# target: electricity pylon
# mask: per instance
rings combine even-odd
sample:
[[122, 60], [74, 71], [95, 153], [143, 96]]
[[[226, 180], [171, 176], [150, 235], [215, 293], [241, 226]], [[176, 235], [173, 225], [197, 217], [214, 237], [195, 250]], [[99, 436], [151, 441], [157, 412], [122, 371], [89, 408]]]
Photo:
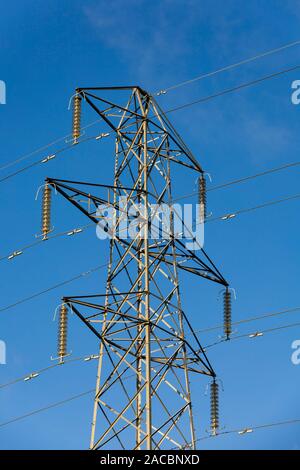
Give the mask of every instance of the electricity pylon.
[[[184, 271], [222, 285], [228, 290], [228, 284], [203, 248], [197, 252], [189, 248], [174, 229], [174, 212], [168, 212], [163, 225], [153, 229], [149, 221], [160, 219], [159, 208], [169, 206], [172, 201], [172, 170], [175, 165], [194, 171], [203, 179], [204, 173], [200, 165], [184, 143], [152, 96], [137, 86], [104, 88], [78, 88], [74, 97], [73, 139], [75, 144], [80, 140], [80, 114], [82, 101], [90, 106], [109, 127], [109, 132], [115, 135], [114, 183], [110, 185], [46, 178], [46, 188], [53, 187], [97, 225], [101, 233], [110, 235], [109, 261], [105, 290], [98, 294], [63, 298], [63, 316], [60, 324], [61, 332], [58, 354], [62, 360], [66, 353], [65, 328], [67, 305], [97, 338], [100, 344], [90, 444], [91, 449], [119, 448], [124, 449], [195, 449], [196, 441], [190, 385], [190, 374], [201, 374], [212, 378], [216, 390], [215, 373], [182, 307], [178, 271]], [[217, 396], [215, 391], [212, 398], [212, 432], [216, 433], [218, 428]], [[113, 209], [113, 224], [108, 224], [98, 205]], [[129, 217], [131, 224], [130, 238], [124, 225], [124, 214]], [[47, 226], [43, 234], [47, 237]], [[114, 101], [107, 98], [113, 95]]]

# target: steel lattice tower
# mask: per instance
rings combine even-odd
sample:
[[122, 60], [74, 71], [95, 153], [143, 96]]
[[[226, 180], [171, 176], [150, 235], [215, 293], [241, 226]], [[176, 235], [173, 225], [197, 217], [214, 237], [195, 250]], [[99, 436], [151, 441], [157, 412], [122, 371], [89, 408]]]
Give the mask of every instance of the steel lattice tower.
[[[98, 208], [100, 203], [112, 208], [115, 217], [114, 234], [110, 240], [108, 271], [105, 289], [101, 294], [63, 298], [64, 305], [68, 306], [96, 336], [100, 344], [99, 358], [90, 445], [90, 449], [142, 449], [195, 448], [196, 444], [189, 376], [193, 373], [206, 375], [214, 380], [216, 375], [182, 307], [178, 272], [182, 270], [228, 287], [227, 282], [203, 249], [196, 252], [186, 248], [184, 241], [176, 236], [174, 229], [174, 214], [170, 213], [168, 232], [165, 227], [159, 229], [160, 239], [153, 239], [149, 219], [153, 220], [153, 204], [169, 204], [172, 200], [171, 183], [173, 166], [184, 167], [203, 176], [202, 168], [175, 130], [152, 96], [139, 87], [77, 88], [74, 100], [74, 144], [80, 137], [79, 123], [81, 102], [92, 107], [109, 127], [109, 132], [115, 134], [115, 164], [113, 185], [46, 178], [46, 187], [53, 187], [103, 230], [103, 220]], [[131, 220], [135, 222], [136, 229], [129, 239], [124, 235], [123, 220], [129, 209]], [[89, 202], [88, 206], [84, 204], [83, 197]], [[120, 206], [120, 197], [126, 203]], [[118, 97], [113, 101], [106, 96]], [[219, 426], [216, 415], [215, 429]], [[110, 196], [103, 198], [104, 191]]]

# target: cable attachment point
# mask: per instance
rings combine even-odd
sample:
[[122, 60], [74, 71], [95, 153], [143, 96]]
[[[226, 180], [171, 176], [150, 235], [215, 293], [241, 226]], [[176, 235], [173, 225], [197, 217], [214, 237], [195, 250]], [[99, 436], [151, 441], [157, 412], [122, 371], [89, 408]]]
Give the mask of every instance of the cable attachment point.
[[22, 253], [23, 255], [23, 251], [22, 250], [18, 250], [16, 251], [15, 251], [8, 256], [8, 260], [14, 259], [16, 257], [21, 255]]
[[111, 134], [107, 132], [108, 133], [102, 133], [97, 136], [96, 136], [95, 140], [99, 140], [103, 138], [107, 137]]
[[56, 156], [57, 155], [54, 154], [50, 155], [41, 160], [41, 163], [46, 163], [55, 158]]
[[237, 432], [239, 433], [237, 434], [241, 435], [248, 434], [248, 433], [252, 433], [253, 431], [254, 430], [250, 428], [246, 428]]
[[230, 220], [236, 217], [238, 215], [234, 213], [229, 213], [231, 214], [227, 214], [221, 217], [221, 220]]
[[159, 96], [164, 95], [168, 92], [165, 90], [161, 90], [155, 94], [157, 95], [155, 96]]
[[84, 360], [86, 362], [97, 359], [99, 359], [100, 356], [98, 355], [92, 354], [92, 355], [85, 357]]
[[250, 334], [249, 333], [249, 338], [255, 338], [263, 336], [264, 333], [262, 332], [257, 331], [257, 332]]
[[76, 234], [80, 233], [84, 230], [81, 228], [76, 228], [72, 230], [67, 233], [67, 236], [72, 236]]
[[33, 379], [39, 376], [39, 373], [32, 373], [30, 374], [24, 378], [24, 381], [28, 381]]

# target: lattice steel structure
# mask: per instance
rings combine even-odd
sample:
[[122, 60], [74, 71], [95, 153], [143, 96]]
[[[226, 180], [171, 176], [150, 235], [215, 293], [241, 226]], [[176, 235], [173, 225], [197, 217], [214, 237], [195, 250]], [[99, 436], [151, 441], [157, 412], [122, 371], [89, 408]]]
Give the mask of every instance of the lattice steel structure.
[[[53, 187], [92, 221], [103, 229], [103, 219], [97, 208], [100, 203], [113, 208], [115, 225], [105, 229], [111, 234], [106, 286], [103, 292], [95, 295], [64, 297], [63, 301], [95, 335], [100, 343], [99, 360], [94, 405], [90, 449], [125, 449], [194, 449], [196, 444], [189, 375], [202, 374], [215, 379], [216, 375], [182, 307], [178, 274], [181, 270], [228, 287], [226, 280], [203, 249], [196, 252], [186, 248], [184, 240], [177, 237], [174, 231], [174, 214], [170, 213], [169, 229], [159, 227], [160, 240], [154, 240], [149, 221], [153, 219], [153, 204], [169, 204], [172, 199], [172, 166], [185, 167], [203, 177], [202, 168], [173, 127], [152, 96], [137, 86], [106, 88], [78, 88], [74, 100], [73, 143], [80, 141], [80, 104], [89, 105], [109, 127], [109, 132], [115, 134], [114, 184], [88, 183], [47, 178], [46, 184]], [[131, 221], [136, 220], [134, 234], [127, 238], [122, 224], [129, 209]], [[218, 427], [216, 403], [211, 431], [216, 432]], [[125, 201], [121, 208], [120, 197]], [[116, 96], [113, 101], [106, 96]]]

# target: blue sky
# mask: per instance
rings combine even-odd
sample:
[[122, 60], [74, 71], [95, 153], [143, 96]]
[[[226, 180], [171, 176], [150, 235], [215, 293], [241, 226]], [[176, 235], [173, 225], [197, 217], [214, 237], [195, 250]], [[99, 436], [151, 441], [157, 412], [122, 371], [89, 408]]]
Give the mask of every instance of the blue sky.
[[[300, 1], [254, 0], [250, 2], [226, 1], [166, 0], [147, 2], [142, 0], [112, 1], [10, 1], [0, 15], [0, 78], [7, 84], [7, 104], [0, 106], [0, 152], [2, 165], [68, 133], [72, 123], [67, 103], [75, 87], [138, 84], [150, 91], [155, 91], [292, 41], [299, 39]], [[300, 78], [299, 71], [170, 115], [172, 121], [205, 169], [212, 175], [215, 184], [298, 160], [300, 139], [298, 130], [300, 107], [291, 104], [291, 82]], [[294, 201], [240, 216], [231, 221], [206, 224], [206, 248], [238, 292], [233, 312], [236, 320], [299, 306], [299, 201]], [[241, 339], [211, 348], [209, 356], [225, 387], [220, 400], [222, 426], [229, 430], [300, 417], [299, 401], [300, 367], [291, 363], [291, 343], [300, 337], [299, 329], [293, 328], [268, 334], [255, 340]], [[81, 146], [45, 166], [38, 167], [0, 184], [2, 222], [0, 254], [4, 255], [34, 240], [40, 224], [40, 205], [34, 201], [36, 190], [46, 176], [111, 182], [113, 143], [108, 140], [99, 147], [93, 143]], [[5, 383], [48, 364], [56, 348], [56, 325], [52, 320], [54, 310], [62, 296], [97, 291], [104, 283], [105, 275], [103, 271], [1, 313], [0, 339], [7, 343], [7, 365], [0, 365], [0, 382]], [[107, 261], [105, 244], [101, 244], [89, 231], [77, 237], [50, 241], [12, 261], [0, 263], [2, 307]], [[91, 395], [65, 405], [0, 428], [2, 449], [88, 448], [92, 408]], [[46, 373], [28, 383], [22, 383], [0, 390], [0, 423], [94, 387], [96, 364], [79, 362]], [[160, 98], [160, 104], [166, 109], [299, 63], [299, 46], [289, 50], [171, 92]], [[215, 216], [299, 192], [299, 170], [296, 168], [209, 194], [209, 207]], [[244, 437], [234, 434], [201, 442], [201, 449], [299, 449], [299, 425], [257, 431]], [[198, 280], [182, 277], [183, 304], [195, 328], [199, 329], [220, 323], [222, 315], [218, 288]], [[209, 401], [205, 393], [207, 381], [192, 379], [196, 427], [200, 438], [209, 424]], [[74, 357], [97, 352], [96, 340], [72, 317], [70, 328], [70, 346]], [[54, 210], [55, 228], [60, 231], [87, 223], [85, 219], [57, 197]], [[299, 322], [299, 312], [238, 327], [238, 334]], [[193, 183], [183, 180], [174, 191], [178, 195], [185, 194]], [[218, 331], [199, 336], [204, 345], [217, 340]], [[90, 136], [106, 130], [102, 124], [87, 131]], [[25, 161], [29, 163], [49, 153], [48, 149]], [[1, 177], [19, 168], [22, 164], [1, 172]], [[50, 149], [50, 153], [63, 144], [59, 143]]]

